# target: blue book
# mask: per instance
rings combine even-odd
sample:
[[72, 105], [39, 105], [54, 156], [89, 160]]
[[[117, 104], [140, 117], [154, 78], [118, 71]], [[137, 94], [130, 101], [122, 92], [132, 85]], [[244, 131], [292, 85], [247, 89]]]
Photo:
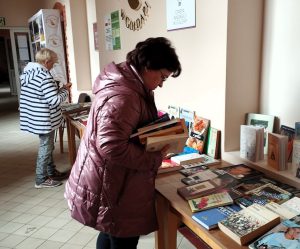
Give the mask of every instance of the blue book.
[[214, 228], [218, 227], [218, 222], [224, 219], [231, 214], [239, 211], [242, 209], [238, 205], [232, 204], [233, 205], [229, 205], [210, 209], [198, 212], [192, 215], [192, 218], [201, 225], [207, 229], [210, 230]]

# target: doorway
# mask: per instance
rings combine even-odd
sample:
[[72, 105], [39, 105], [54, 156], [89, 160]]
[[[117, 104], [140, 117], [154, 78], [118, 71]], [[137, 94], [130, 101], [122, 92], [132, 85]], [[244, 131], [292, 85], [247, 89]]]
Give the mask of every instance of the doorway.
[[20, 93], [20, 88], [19, 77], [27, 63], [33, 60], [32, 51], [30, 44], [29, 33], [29, 28], [8, 28], [0, 28], [0, 90], [4, 95], [17, 96], [19, 97]]

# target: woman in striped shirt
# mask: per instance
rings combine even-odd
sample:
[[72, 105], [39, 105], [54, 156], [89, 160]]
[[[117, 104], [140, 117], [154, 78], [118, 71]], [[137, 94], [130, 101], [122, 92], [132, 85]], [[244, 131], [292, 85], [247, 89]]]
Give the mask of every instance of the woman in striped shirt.
[[62, 122], [61, 105], [67, 98], [71, 84], [69, 83], [61, 88], [59, 89], [50, 72], [54, 65], [58, 60], [57, 54], [53, 51], [47, 48], [43, 48], [37, 52], [35, 58], [37, 62], [29, 62], [24, 69], [23, 73], [20, 77], [21, 86], [20, 103], [20, 129], [38, 135], [40, 142], [36, 165], [36, 188], [53, 187], [61, 185], [60, 180], [66, 177], [67, 173], [62, 173], [56, 170], [54, 165], [52, 153], [54, 149], [54, 134], [56, 129], [59, 128]]

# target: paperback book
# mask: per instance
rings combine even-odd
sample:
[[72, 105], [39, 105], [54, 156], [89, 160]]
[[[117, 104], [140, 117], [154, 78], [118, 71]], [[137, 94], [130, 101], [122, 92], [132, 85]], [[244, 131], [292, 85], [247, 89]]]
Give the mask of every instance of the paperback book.
[[226, 218], [218, 223], [220, 230], [224, 232], [228, 236], [240, 245], [244, 245], [256, 238], [260, 236], [275, 226], [280, 223], [280, 217], [276, 214], [269, 210], [263, 206], [256, 204], [250, 206], [237, 212], [230, 215]]
[[264, 159], [264, 127], [260, 126], [246, 125], [241, 125], [240, 132], [240, 157], [241, 157], [254, 162]]
[[174, 171], [178, 171], [178, 170], [182, 169], [182, 166], [178, 165], [178, 164], [173, 162], [169, 159], [164, 159], [162, 162], [161, 166], [158, 169], [158, 174], [170, 172]]
[[285, 169], [287, 168], [288, 154], [288, 137], [289, 136], [272, 133], [268, 133], [268, 149], [267, 158], [268, 165], [269, 165], [273, 168], [280, 171]]
[[300, 242], [299, 238], [300, 232], [300, 214], [290, 219], [285, 220], [280, 223], [250, 244], [249, 247], [251, 249], [263, 249], [261, 248], [268, 249], [285, 249], [300, 248]]
[[280, 130], [280, 134], [288, 137], [287, 150], [287, 158], [288, 162], [292, 162], [292, 159], [293, 143], [295, 135], [295, 130], [294, 128], [283, 125], [281, 125]]
[[193, 148], [198, 150], [200, 154], [204, 153], [204, 149], [207, 137], [209, 126], [210, 128], [210, 120], [207, 119], [199, 116], [198, 117], [195, 113], [194, 118], [194, 119], [191, 125], [190, 130], [189, 137], [186, 142], [186, 145]]
[[188, 130], [189, 135], [190, 133], [190, 131], [191, 125], [194, 119], [195, 111], [191, 111], [191, 110], [180, 107], [179, 110], [179, 116], [180, 118], [185, 120], [185, 123]]
[[205, 181], [218, 177], [218, 175], [213, 172], [212, 171], [208, 169], [208, 170], [203, 171], [187, 177], [181, 179], [181, 181], [187, 185], [192, 185], [200, 183], [204, 181]]
[[208, 166], [204, 165], [199, 165], [189, 168], [184, 168], [178, 171], [181, 173], [181, 174], [187, 177], [192, 175], [203, 171], [208, 169]]
[[247, 113], [246, 118], [246, 125], [261, 126], [265, 127], [264, 128], [264, 143], [263, 141], [264, 147], [264, 154], [267, 154], [268, 140], [268, 136], [266, 135], [270, 132], [273, 132], [274, 126], [275, 116], [263, 114], [251, 113]]
[[271, 201], [280, 204], [288, 200], [292, 197], [292, 194], [289, 192], [271, 183], [267, 183], [267, 184], [248, 192], [249, 193], [235, 200], [236, 203], [242, 207], [246, 207], [250, 206], [254, 203], [256, 203], [261, 205], [265, 205]]
[[215, 170], [214, 171], [220, 175], [227, 174], [237, 179], [243, 179], [243, 180], [252, 178], [257, 177], [262, 175], [262, 173], [261, 172], [251, 168], [248, 166], [244, 164], [235, 164], [237, 165], [232, 165], [225, 167], [220, 168]]
[[229, 205], [234, 203], [230, 195], [226, 192], [220, 192], [222, 193], [218, 193], [209, 195], [194, 199], [189, 200], [188, 202], [192, 211], [192, 212], [196, 212], [212, 208], [217, 207]]
[[179, 106], [169, 105], [168, 106], [167, 112], [171, 120], [172, 119], [179, 118], [180, 116], [180, 108]]
[[295, 213], [300, 215], [300, 198], [298, 197], [294, 197], [281, 204], [283, 206], [287, 208], [291, 211]]
[[286, 207], [277, 203], [273, 202], [270, 202], [265, 205], [266, 208], [279, 215], [281, 220], [289, 219], [292, 218], [298, 214], [300, 214], [293, 211], [292, 211]]
[[206, 150], [205, 150], [207, 155], [211, 157], [216, 159], [220, 159], [221, 157], [221, 147], [220, 149], [221, 143], [221, 131], [215, 128], [211, 127], [209, 127], [208, 133], [206, 147], [205, 145]]
[[232, 204], [230, 205], [229, 205], [213, 208], [206, 210], [198, 212], [192, 215], [192, 219], [193, 219], [208, 230], [210, 230], [218, 227], [218, 222], [224, 219], [230, 215], [231, 214], [240, 211], [241, 209], [238, 205]]
[[184, 163], [182, 164], [183, 168], [188, 169], [190, 169], [194, 167], [205, 166], [209, 166], [216, 165], [221, 163], [221, 161], [208, 156], [204, 154], [200, 154], [199, 161], [192, 163]]
[[170, 160], [180, 165], [195, 163], [201, 162], [203, 161], [202, 157], [203, 158], [199, 153], [187, 153], [189, 154], [184, 154], [173, 156], [169, 159], [172, 159]]

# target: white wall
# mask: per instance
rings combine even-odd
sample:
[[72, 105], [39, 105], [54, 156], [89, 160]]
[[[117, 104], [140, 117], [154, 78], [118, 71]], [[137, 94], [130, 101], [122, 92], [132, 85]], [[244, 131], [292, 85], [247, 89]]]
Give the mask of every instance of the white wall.
[[261, 86], [261, 112], [277, 116], [282, 124], [294, 127], [296, 121], [300, 121], [299, 101], [300, 91], [300, 27], [299, 29], [300, 17], [299, 13], [300, 7], [300, 0], [266, 0], [265, 13], [264, 41], [263, 46], [263, 60]]

